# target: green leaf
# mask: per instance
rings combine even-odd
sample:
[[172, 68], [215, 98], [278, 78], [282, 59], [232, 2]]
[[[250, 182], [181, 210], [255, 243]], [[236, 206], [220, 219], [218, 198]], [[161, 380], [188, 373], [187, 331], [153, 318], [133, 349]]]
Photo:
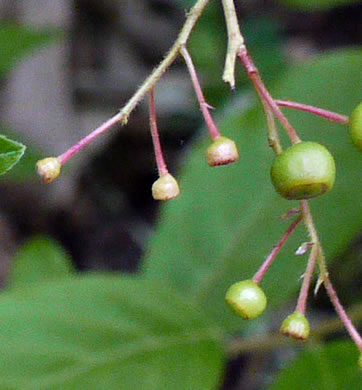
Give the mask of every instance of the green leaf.
[[[36, 162], [44, 157], [44, 152], [43, 154], [38, 145], [34, 145], [31, 141], [27, 139], [22, 135], [21, 138], [22, 140], [27, 146], [26, 152], [19, 162], [11, 171], [7, 173], [3, 180], [17, 181], [21, 181], [33, 179], [39, 181], [39, 175], [37, 175], [35, 167], [36, 166]], [[16, 139], [20, 138], [16, 131], [4, 126], [0, 121], [0, 133], [4, 134], [7, 137]]]
[[360, 389], [362, 385], [361, 373], [358, 364], [358, 351], [355, 345], [350, 342], [333, 342], [323, 345], [318, 345], [312, 346], [302, 352], [300, 356], [288, 367], [280, 372], [274, 383], [268, 390], [304, 390], [308, 389], [323, 390], [343, 390]]
[[0, 77], [2, 77], [13, 68], [16, 63], [26, 55], [30, 54], [36, 49], [42, 47], [60, 37], [59, 31], [54, 29], [44, 29], [40, 30], [33, 27], [19, 25], [8, 23], [2, 23], [0, 26]]
[[[224, 295], [229, 286], [237, 281], [251, 278], [292, 221], [281, 221], [279, 217], [291, 208], [298, 207], [298, 202], [282, 199], [273, 189], [269, 174], [274, 155], [266, 141], [266, 123], [260, 104], [241, 97], [220, 115], [217, 121], [223, 134], [234, 139], [239, 146], [241, 157], [239, 162], [228, 167], [208, 168], [205, 159], [205, 150], [210, 143], [209, 139], [196, 143], [179, 177], [182, 193], [180, 198], [166, 204], [161, 213], [158, 228], [149, 246], [144, 265], [145, 278], [170, 284], [191, 301], [201, 304], [213, 319], [228, 328], [241, 327], [243, 322], [231, 314], [224, 302]], [[362, 209], [355, 206], [362, 190], [360, 179], [361, 156], [350, 140], [347, 128], [306, 113], [284, 109], [303, 139], [324, 143], [335, 157], [337, 165], [337, 178], [334, 188], [330, 193], [311, 201], [312, 212], [329, 260], [344, 250], [359, 231], [362, 218]], [[334, 52], [318, 57], [314, 61], [297, 66], [284, 73], [280, 81], [270, 89], [276, 98], [293, 100], [348, 114], [359, 103], [362, 86], [362, 52], [358, 50]], [[302, 225], [291, 237], [263, 281], [262, 286], [269, 300], [269, 310], [290, 298], [300, 286], [300, 278], [306, 266], [307, 256], [297, 257], [293, 254], [301, 243], [309, 240]]]
[[305, 10], [318, 10], [334, 8], [345, 5], [353, 4], [359, 2], [359, 0], [278, 0], [282, 3], [287, 6], [299, 8]]
[[151, 283], [140, 279], [90, 275], [86, 277], [76, 277], [7, 292], [0, 297], [0, 390], [64, 390], [137, 389], [142, 390], [177, 389], [216, 389], [224, 364], [219, 330], [207, 320], [202, 311], [177, 297], [171, 290], [161, 288], [160, 283]]
[[19, 162], [4, 178], [9, 181], [16, 181], [35, 180], [40, 183], [39, 176], [36, 171], [36, 163], [45, 156], [40, 152], [40, 148], [27, 143], [27, 148], [26, 152], [23, 157]]
[[37, 283], [49, 280], [55, 280], [72, 275], [73, 269], [70, 258], [62, 247], [55, 241], [49, 237], [41, 236], [29, 239], [18, 252], [14, 257], [8, 281], [10, 288], [17, 288], [29, 283]]
[[23, 155], [25, 151], [26, 147], [20, 143], [12, 140], [0, 134], [0, 175], [5, 173], [9, 170], [16, 164], [17, 164], [20, 159]]

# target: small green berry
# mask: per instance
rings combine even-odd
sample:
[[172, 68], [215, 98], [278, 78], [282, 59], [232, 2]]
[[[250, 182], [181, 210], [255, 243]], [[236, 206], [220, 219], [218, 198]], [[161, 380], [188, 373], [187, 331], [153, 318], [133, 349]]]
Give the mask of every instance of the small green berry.
[[225, 298], [227, 302], [231, 307], [234, 312], [239, 315], [245, 319], [253, 319], [258, 317], [266, 309], [267, 299], [262, 289], [252, 280], [244, 280], [246, 281], [241, 281], [234, 284], [229, 288], [226, 294]]
[[207, 152], [207, 161], [210, 167], [225, 165], [235, 162], [239, 159], [239, 153], [235, 142], [227, 137], [220, 136], [208, 147]]
[[354, 144], [362, 151], [362, 101], [353, 111], [349, 119], [350, 127], [350, 135]]
[[292, 337], [298, 340], [306, 341], [308, 339], [310, 332], [310, 328], [309, 323], [305, 316], [301, 313], [297, 311], [287, 317], [283, 322], [281, 326], [280, 331], [284, 335]]
[[276, 190], [279, 194], [287, 199], [293, 200], [308, 199], [321, 195], [329, 191], [333, 186], [335, 180], [336, 170], [334, 159], [328, 150], [323, 146], [314, 142], [300, 142], [283, 151], [280, 155], [276, 156], [271, 169], [271, 176], [272, 182]]
[[168, 200], [176, 198], [180, 193], [180, 189], [178, 184], [175, 178], [171, 174], [167, 173], [167, 174], [161, 176], [156, 180], [152, 186], [152, 195], [155, 200]]
[[49, 157], [38, 161], [36, 165], [37, 171], [40, 176], [45, 183], [49, 183], [53, 181], [59, 176], [61, 169], [61, 164], [58, 158], [54, 157]]

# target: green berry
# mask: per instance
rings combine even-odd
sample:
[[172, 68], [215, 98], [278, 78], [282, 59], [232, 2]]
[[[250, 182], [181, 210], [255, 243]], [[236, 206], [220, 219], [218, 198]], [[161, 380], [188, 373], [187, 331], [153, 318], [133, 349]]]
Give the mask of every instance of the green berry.
[[349, 119], [350, 127], [350, 134], [353, 142], [362, 152], [362, 103], [360, 103], [353, 111]]
[[176, 198], [180, 193], [180, 189], [178, 184], [176, 180], [170, 173], [163, 175], [156, 180], [152, 186], [152, 195], [155, 200], [168, 200]]
[[239, 159], [239, 153], [236, 145], [234, 141], [224, 136], [220, 136], [208, 147], [207, 152], [207, 161], [210, 167], [225, 165], [235, 162]]
[[234, 284], [229, 288], [226, 294], [225, 298], [227, 302], [231, 307], [234, 312], [239, 315], [245, 319], [253, 319], [259, 316], [266, 309], [267, 299], [262, 289], [252, 280], [244, 280], [246, 281], [241, 281]]
[[293, 200], [308, 199], [321, 195], [331, 190], [335, 181], [336, 169], [334, 159], [328, 150], [323, 146], [314, 142], [300, 142], [287, 149], [275, 158], [271, 170], [271, 178], [276, 191], [282, 196], [287, 199]]
[[285, 319], [282, 324], [280, 331], [284, 335], [292, 337], [298, 340], [306, 341], [308, 339], [310, 332], [310, 328], [309, 323], [305, 316], [301, 313], [296, 311]]
[[38, 161], [36, 165], [37, 171], [40, 176], [45, 183], [49, 183], [53, 181], [59, 176], [61, 169], [61, 164], [58, 158], [54, 157], [49, 157]]

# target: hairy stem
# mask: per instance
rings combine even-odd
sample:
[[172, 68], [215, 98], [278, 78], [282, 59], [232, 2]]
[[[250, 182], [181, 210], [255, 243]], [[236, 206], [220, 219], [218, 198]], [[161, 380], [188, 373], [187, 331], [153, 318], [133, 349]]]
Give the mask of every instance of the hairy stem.
[[334, 288], [329, 278], [328, 274], [324, 281], [324, 285], [330, 298], [330, 299], [333, 304], [336, 311], [352, 339], [358, 347], [360, 352], [362, 352], [362, 338], [353, 324], [351, 320], [341, 304]]
[[266, 273], [270, 267], [284, 245], [290, 236], [301, 221], [302, 220], [302, 216], [298, 216], [296, 219], [290, 226], [281, 239], [274, 247], [272, 251], [267, 258], [263, 264], [254, 276], [253, 281], [257, 284], [259, 284]]
[[301, 141], [295, 130], [288, 120], [282, 112], [277, 104], [265, 86], [261, 78], [258, 70], [254, 64], [245, 46], [239, 51], [238, 56], [247, 73], [249, 78], [252, 82], [259, 96], [268, 104], [270, 108], [278, 119], [286, 131], [293, 144], [297, 143]]
[[210, 107], [205, 100], [199, 80], [198, 76], [191, 57], [186, 48], [187, 47], [181, 46], [181, 53], [184, 58], [189, 72], [198, 101], [206, 123], [211, 135], [212, 139], [215, 140], [220, 137], [220, 133], [209, 111]]
[[301, 200], [300, 203], [304, 223], [306, 227], [310, 237], [313, 244], [313, 247], [318, 248], [318, 255], [317, 259], [321, 274], [320, 277], [323, 282], [326, 274], [328, 273], [324, 254], [322, 246], [320, 242], [319, 236], [316, 228], [314, 222], [309, 204], [307, 200]]
[[279, 133], [277, 129], [273, 112], [270, 107], [265, 100], [261, 97], [260, 97], [267, 121], [268, 129], [268, 141], [269, 145], [274, 151], [277, 155], [281, 154], [283, 150], [281, 144]]
[[310, 208], [307, 200], [301, 200], [301, 206], [303, 217], [304, 222], [310, 235], [311, 239], [314, 244], [314, 247], [318, 247], [319, 251], [318, 256], [318, 263], [321, 271], [320, 280], [324, 285], [326, 289], [331, 301], [334, 306], [337, 313], [351, 337], [361, 352], [362, 352], [362, 340], [361, 336], [353, 324], [351, 320], [348, 316], [340, 302], [329, 276], [325, 259], [323, 254], [322, 247], [320, 243], [317, 231], [315, 227]]
[[306, 309], [306, 307], [310, 285], [314, 270], [319, 250], [319, 248], [313, 245], [308, 261], [306, 270], [303, 277], [303, 281], [302, 285], [298, 299], [295, 311], [302, 313], [304, 316]]
[[275, 100], [278, 106], [291, 108], [314, 114], [325, 118], [333, 122], [340, 123], [344, 125], [349, 125], [349, 120], [348, 116], [343, 115], [330, 111], [313, 106], [290, 101], [279, 100]]
[[188, 14], [185, 23], [178, 36], [178, 37], [166, 56], [162, 61], [152, 72], [126, 104], [120, 111], [120, 112], [104, 123], [64, 153], [58, 157], [63, 165], [72, 157], [100, 135], [106, 132], [119, 122], [123, 125], [127, 123], [129, 116], [136, 106], [144, 97], [148, 92], [159, 80], [164, 73], [171, 65], [179, 54], [180, 48], [186, 44], [194, 27], [210, 0], [198, 0]]
[[62, 166], [71, 158], [96, 138], [109, 130], [114, 126], [120, 122], [122, 116], [119, 112], [118, 114], [114, 116], [108, 120], [96, 129], [70, 148], [65, 152], [58, 157], [59, 160]]
[[[234, 0], [222, 0], [228, 36], [228, 45], [223, 76], [223, 80], [228, 83], [233, 89], [235, 85], [235, 64], [236, 58], [241, 51], [246, 50], [244, 39], [240, 31], [235, 9]], [[276, 154], [280, 154], [282, 150], [279, 134], [275, 124], [273, 111], [266, 99], [259, 93], [260, 98], [263, 106], [267, 121], [269, 133], [268, 138], [269, 144], [275, 152]]]
[[182, 46], [184, 46], [187, 42], [194, 26], [206, 7], [210, 0], [198, 0], [188, 15], [185, 23], [177, 39], [164, 59], [145, 81], [128, 102], [121, 110], [122, 118], [122, 122], [126, 123], [129, 115], [140, 101], [141, 101], [146, 93], [156, 84], [163, 74], [170, 66], [177, 57]]
[[224, 11], [228, 37], [228, 44], [223, 76], [224, 81], [230, 84], [231, 88], [235, 88], [235, 63], [238, 52], [244, 47], [244, 40], [240, 30], [237, 18], [235, 9], [234, 0], [222, 0], [223, 7]]
[[157, 117], [156, 112], [154, 92], [154, 88], [151, 88], [149, 92], [149, 108], [150, 126], [155, 155], [159, 176], [162, 176], [168, 174], [168, 171], [163, 154], [161, 145], [159, 135], [157, 124]]

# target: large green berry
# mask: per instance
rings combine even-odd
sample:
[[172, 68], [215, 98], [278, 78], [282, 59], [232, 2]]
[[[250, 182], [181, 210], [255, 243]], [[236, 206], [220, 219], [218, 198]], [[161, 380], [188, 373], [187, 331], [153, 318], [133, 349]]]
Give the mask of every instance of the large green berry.
[[234, 141], [224, 136], [220, 136], [208, 147], [207, 152], [207, 161], [210, 167], [225, 165], [235, 162], [239, 159], [239, 153], [236, 145]]
[[285, 319], [282, 324], [280, 331], [284, 335], [292, 337], [298, 340], [306, 341], [308, 339], [310, 332], [310, 326], [308, 321], [305, 316], [301, 313], [296, 311]]
[[330, 153], [325, 147], [318, 143], [312, 142], [300, 142], [287, 149], [275, 158], [271, 170], [271, 178], [276, 191], [285, 198], [297, 200], [313, 198], [329, 191], [333, 186], [335, 180], [336, 170], [334, 159]]
[[253, 319], [257, 317], [266, 309], [267, 299], [262, 289], [252, 280], [244, 280], [246, 281], [241, 281], [234, 284], [229, 288], [226, 294], [225, 298], [227, 302], [231, 307], [233, 311], [245, 319]]
[[353, 142], [362, 152], [362, 103], [360, 103], [353, 111], [349, 119], [350, 127], [350, 134]]

